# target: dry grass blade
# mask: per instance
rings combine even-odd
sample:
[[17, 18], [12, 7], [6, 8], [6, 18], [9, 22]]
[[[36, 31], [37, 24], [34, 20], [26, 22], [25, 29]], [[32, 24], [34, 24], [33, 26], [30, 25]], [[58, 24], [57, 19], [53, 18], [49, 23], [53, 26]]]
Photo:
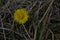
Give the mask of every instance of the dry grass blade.
[[48, 12], [50, 9], [54, 1], [55, 0], [52, 0], [52, 1], [46, 11], [43, 16], [39, 22], [40, 24], [45, 17], [47, 13], [48, 15]]
[[45, 29], [45, 26], [44, 25], [46, 25], [47, 18], [50, 11], [50, 9], [54, 1], [55, 0], [52, 0], [52, 1], [46, 11], [43, 16], [39, 22], [40, 24], [43, 20], [43, 25], [40, 27], [42, 27], [41, 34], [40, 32], [39, 40], [43, 40], [42, 37], [43, 33]]

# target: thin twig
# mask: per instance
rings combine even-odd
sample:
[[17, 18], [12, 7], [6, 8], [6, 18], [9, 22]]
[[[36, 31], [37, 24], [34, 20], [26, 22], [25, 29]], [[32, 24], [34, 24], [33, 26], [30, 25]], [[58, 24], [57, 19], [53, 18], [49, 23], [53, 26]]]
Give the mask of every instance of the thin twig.
[[26, 40], [28, 40], [26, 36], [24, 35], [23, 35]]
[[12, 0], [8, 0], [8, 2], [2, 7], [3, 9], [7, 8], [10, 4], [10, 1]]
[[32, 40], [36, 40], [37, 28], [38, 27], [36, 27], [34, 35], [34, 39]]
[[[49, 23], [50, 23], [50, 19], [52, 14], [52, 10], [48, 18], [47, 25], [46, 24], [47, 28]], [[46, 40], [47, 38], [50, 33], [48, 30], [46, 34]]]
[[[1, 20], [1, 14], [0, 16], [1, 24], [2, 24], [2, 28], [5, 28], [3, 26], [2, 18]], [[4, 29], [3, 30], [4, 38], [6, 40], [5, 32]]]
[[22, 36], [24, 35], [17, 32], [10, 29], [0, 27], [0, 29], [4, 30], [11, 31], [14, 33], [15, 33], [20, 36]]
[[39, 19], [39, 24], [40, 24], [46, 15], [47, 13], [48, 15], [48, 12], [50, 9], [54, 1], [55, 0], [52, 0], [52, 1], [47, 9], [45, 13], [41, 19], [40, 21]]
[[54, 40], [54, 33], [50, 30], [52, 29], [48, 29], [52, 34], [52, 40]]
[[[34, 36], [33, 40], [36, 40], [37, 30], [38, 27], [36, 26], [34, 34]], [[38, 9], [35, 13], [36, 17], [37, 15], [37, 19], [38, 21], [38, 16], [40, 8], [38, 8]], [[40, 2], [38, 7], [42, 6], [41, 5], [41, 4]], [[34, 26], [35, 28], [35, 25]]]
[[36, 4], [38, 0], [36, 0], [32, 6], [29, 11], [29, 13]]
[[25, 29], [25, 25], [22, 24], [25, 30], [25, 31], [30, 39], [32, 40], [26, 28]]

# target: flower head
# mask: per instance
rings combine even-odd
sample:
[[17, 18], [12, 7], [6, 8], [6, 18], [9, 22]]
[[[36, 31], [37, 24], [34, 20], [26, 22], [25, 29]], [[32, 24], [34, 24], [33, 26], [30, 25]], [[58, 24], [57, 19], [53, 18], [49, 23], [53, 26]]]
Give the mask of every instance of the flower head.
[[26, 23], [27, 20], [28, 22], [28, 15], [29, 17], [28, 12], [25, 8], [19, 8], [21, 9], [17, 9], [14, 14], [14, 18], [15, 22], [20, 23], [18, 24], [22, 24]]

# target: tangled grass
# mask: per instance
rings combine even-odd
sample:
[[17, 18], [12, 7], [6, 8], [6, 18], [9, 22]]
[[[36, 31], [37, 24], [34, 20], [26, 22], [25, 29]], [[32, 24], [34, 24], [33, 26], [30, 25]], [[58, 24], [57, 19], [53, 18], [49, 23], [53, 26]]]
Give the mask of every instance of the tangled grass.
[[[52, 40], [50, 39], [54, 40], [58, 38], [54, 36], [56, 35], [54, 34], [58, 33], [56, 34], [60, 33], [60, 28], [58, 32], [56, 32], [57, 30], [60, 25], [59, 26], [60, 22], [60, 14], [59, 10], [60, 12], [59, 0], [5, 0], [7, 1], [3, 0], [0, 0], [0, 40]], [[13, 18], [14, 18], [13, 15], [14, 11], [19, 8], [26, 8], [28, 10], [29, 14], [29, 19], [27, 23], [21, 25], [15, 22]], [[58, 39], [60, 39], [59, 37]]]

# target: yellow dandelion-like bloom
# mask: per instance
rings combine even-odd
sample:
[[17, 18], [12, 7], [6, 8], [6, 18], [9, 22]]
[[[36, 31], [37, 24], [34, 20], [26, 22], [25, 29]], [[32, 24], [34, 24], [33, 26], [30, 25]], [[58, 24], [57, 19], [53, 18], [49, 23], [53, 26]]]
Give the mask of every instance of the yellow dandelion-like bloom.
[[20, 23], [18, 24], [23, 24], [27, 22], [28, 20], [28, 15], [29, 17], [28, 12], [25, 8], [19, 8], [21, 9], [17, 9], [14, 14], [14, 18], [15, 22]]

